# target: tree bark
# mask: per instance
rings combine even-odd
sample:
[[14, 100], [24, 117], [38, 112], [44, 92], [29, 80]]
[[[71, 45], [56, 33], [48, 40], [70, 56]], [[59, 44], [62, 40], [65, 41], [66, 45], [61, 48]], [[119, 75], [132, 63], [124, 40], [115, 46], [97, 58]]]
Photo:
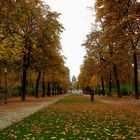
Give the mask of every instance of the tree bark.
[[38, 93], [39, 83], [41, 75], [41, 71], [39, 71], [38, 74], [38, 76], [36, 80], [36, 88], [35, 97], [38, 98], [39, 97]]
[[112, 96], [112, 77], [110, 72], [109, 83], [109, 96]]
[[101, 78], [102, 90], [102, 95], [105, 96], [105, 92], [104, 85], [104, 78], [102, 76]]
[[43, 70], [43, 74], [42, 85], [42, 97], [45, 97], [45, 82], [44, 78], [45, 76], [45, 72]]
[[52, 93], [54, 96], [55, 92], [55, 85], [53, 81], [52, 86]]
[[59, 82], [56, 82], [56, 94], [59, 95], [60, 93], [60, 89]]
[[135, 94], [135, 99], [137, 99], [138, 101], [139, 97], [138, 84], [138, 69], [137, 58], [136, 53], [133, 54], [134, 62], [134, 80]]
[[26, 93], [26, 87], [27, 73], [27, 68], [25, 66], [23, 70], [22, 84], [22, 91], [21, 100], [24, 101], [25, 101]]
[[31, 48], [30, 44], [31, 46], [31, 42], [29, 41], [27, 35], [25, 38], [25, 48], [28, 48], [28, 53], [27, 54], [25, 53], [23, 57], [23, 70], [22, 85], [22, 91], [21, 100], [24, 101], [25, 101], [26, 96], [26, 92], [27, 80], [27, 70], [29, 66], [30, 60]]
[[4, 83], [5, 81], [4, 88], [4, 104], [7, 104], [7, 74], [6, 72], [4, 78], [5, 76], [4, 80], [5, 78]]
[[48, 81], [48, 87], [47, 90], [48, 88], [47, 96], [50, 96], [50, 83]]
[[55, 84], [55, 95], [57, 95], [57, 81]]
[[121, 97], [120, 88], [120, 83], [118, 75], [117, 66], [115, 63], [113, 66], [114, 71], [114, 75], [116, 82], [117, 91], [118, 97]]

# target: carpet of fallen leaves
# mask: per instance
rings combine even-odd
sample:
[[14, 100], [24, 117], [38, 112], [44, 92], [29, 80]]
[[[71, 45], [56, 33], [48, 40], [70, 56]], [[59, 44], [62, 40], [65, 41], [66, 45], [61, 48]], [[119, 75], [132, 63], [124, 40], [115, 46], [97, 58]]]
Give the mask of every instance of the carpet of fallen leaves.
[[[117, 102], [114, 98], [111, 102], [111, 98], [104, 103], [105, 99], [101, 98], [97, 98], [94, 102], [90, 102], [89, 97], [81, 95], [70, 95], [61, 100], [54, 104], [47, 107], [35, 114], [34, 114], [20, 122], [16, 123], [5, 129], [0, 132], [0, 140], [7, 140], [11, 139], [24, 140], [46, 140], [50, 139], [59, 140], [92, 140], [96, 139], [101, 140], [112, 140], [116, 139], [133, 140], [140, 140], [140, 116], [137, 112], [134, 107], [139, 106], [136, 110], [140, 109], [140, 106], [139, 102], [125, 102]], [[112, 102], [116, 102], [115, 104]]]
[[50, 101], [54, 99], [58, 99], [56, 98], [64, 96], [63, 95], [63, 94], [61, 95], [53, 96], [49, 96], [41, 98], [36, 98], [33, 96], [27, 96], [25, 101], [23, 102], [21, 102], [21, 97], [9, 97], [8, 100], [8, 104], [4, 104], [2, 100], [3, 100], [1, 96], [0, 99], [0, 109], [12, 109], [10, 110], [18, 108], [22, 108], [30, 106], [32, 106], [32, 103], [34, 107], [34, 103], [39, 102], [43, 102]]

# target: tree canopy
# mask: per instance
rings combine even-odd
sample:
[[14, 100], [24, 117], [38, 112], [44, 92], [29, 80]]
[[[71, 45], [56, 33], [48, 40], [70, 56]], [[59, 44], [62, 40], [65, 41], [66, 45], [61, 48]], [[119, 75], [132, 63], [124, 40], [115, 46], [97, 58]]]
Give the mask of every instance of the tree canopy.
[[[119, 97], [123, 96], [122, 95], [121, 90], [121, 85], [127, 85], [133, 77], [132, 70], [134, 65], [134, 76], [135, 98], [139, 100], [138, 81], [138, 61], [139, 55], [140, 33], [140, 3], [135, 0], [122, 0], [124, 1], [119, 0], [115, 1], [107, 0], [96, 0], [95, 6], [96, 16], [96, 22], [93, 26], [91, 32], [87, 35], [87, 39], [83, 44], [86, 50], [86, 54], [84, 63], [81, 69], [81, 72], [79, 78], [80, 82], [83, 88], [82, 83], [89, 83], [85, 86], [90, 86], [90, 82], [97, 81], [91, 85], [96, 85], [96, 88], [101, 87], [104, 96], [104, 85], [110, 89], [110, 96], [112, 93], [112, 87], [116, 84], [116, 89]], [[84, 82], [86, 77], [87, 82]], [[89, 69], [93, 66], [94, 68]], [[99, 80], [98, 84], [94, 84], [98, 82]]]
[[[68, 69], [65, 65], [64, 58], [61, 54], [62, 49], [60, 41], [60, 36], [64, 29], [62, 24], [59, 22], [59, 18], [60, 14], [55, 11], [51, 11], [49, 5], [45, 4], [40, 0], [7, 0], [0, 2], [0, 19], [1, 17], [0, 26], [0, 60], [2, 67], [13, 69], [16, 73], [17, 69], [20, 73], [22, 78], [22, 100], [25, 100], [26, 95], [27, 91], [27, 86], [29, 82], [29, 72], [36, 73], [32, 75], [38, 77], [38, 81], [36, 85], [37, 87], [42, 74], [44, 80], [46, 76], [48, 80], [43, 82], [51, 82], [55, 81], [60, 83], [64, 89], [68, 87], [69, 81], [67, 77], [69, 73]], [[62, 85], [66, 82], [67, 84]], [[39, 77], [37, 76], [39, 72]]]

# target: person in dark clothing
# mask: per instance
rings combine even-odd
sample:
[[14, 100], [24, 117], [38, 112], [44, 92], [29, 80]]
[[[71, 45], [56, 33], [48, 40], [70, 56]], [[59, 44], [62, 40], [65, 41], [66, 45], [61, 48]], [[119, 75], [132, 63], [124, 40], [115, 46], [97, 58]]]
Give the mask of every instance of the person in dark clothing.
[[93, 102], [94, 98], [94, 91], [90, 90], [90, 94], [91, 102]]
[[87, 87], [86, 90], [86, 94], [90, 95], [90, 99], [92, 103], [94, 99], [94, 90], [90, 89], [92, 88]]

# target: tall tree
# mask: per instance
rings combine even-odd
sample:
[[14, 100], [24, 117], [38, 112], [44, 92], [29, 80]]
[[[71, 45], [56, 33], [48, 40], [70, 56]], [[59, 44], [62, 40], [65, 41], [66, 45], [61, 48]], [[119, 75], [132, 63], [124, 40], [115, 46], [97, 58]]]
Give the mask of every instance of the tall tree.
[[[137, 99], [139, 98], [138, 87], [138, 79], [137, 61], [137, 55], [136, 53], [138, 49], [139, 39], [139, 32], [138, 34], [139, 26], [139, 11], [140, 3], [135, 0], [113, 1], [109, 1], [97, 0], [96, 3], [97, 20], [102, 22], [105, 29], [105, 32], [103, 36], [102, 41], [110, 46], [113, 51], [113, 55], [120, 54], [118, 55], [125, 54], [122, 56], [130, 55], [130, 52], [133, 56], [134, 65], [135, 85], [135, 98]], [[114, 73], [118, 72], [117, 71], [115, 67], [116, 67], [116, 63], [114, 66], [113, 64], [114, 69]], [[117, 85], [117, 81], [119, 80], [115, 80]], [[127, 63], [128, 63], [126, 60], [124, 61]], [[117, 76], [118, 75], [116, 73], [115, 76]], [[118, 79], [117, 77], [115, 78]]]
[[[16, 63], [13, 61], [14, 66], [19, 65], [19, 66], [22, 70], [22, 100], [25, 100], [26, 95], [27, 77], [27, 73], [30, 69], [29, 68], [31, 67], [36, 71], [38, 72], [38, 77], [36, 83], [36, 91], [39, 90], [38, 89], [38, 85], [40, 77], [41, 77], [40, 74], [42, 71], [46, 72], [46, 69], [50, 68], [50, 64], [55, 55], [61, 50], [60, 43], [60, 35], [63, 30], [63, 26], [59, 23], [58, 18], [60, 14], [56, 12], [51, 12], [49, 6], [47, 5], [44, 6], [40, 0], [20, 0], [16, 1], [12, 1], [11, 5], [9, 7], [8, 2], [10, 1], [1, 1], [0, 6], [0, 14], [3, 18], [0, 22], [0, 47], [2, 48], [0, 51], [0, 57], [1, 61], [6, 59], [12, 66], [11, 59], [11, 55], [13, 58], [12, 60], [16, 60]], [[1, 6], [4, 2], [6, 9]], [[37, 92], [36, 93], [36, 97], [37, 96]]]

